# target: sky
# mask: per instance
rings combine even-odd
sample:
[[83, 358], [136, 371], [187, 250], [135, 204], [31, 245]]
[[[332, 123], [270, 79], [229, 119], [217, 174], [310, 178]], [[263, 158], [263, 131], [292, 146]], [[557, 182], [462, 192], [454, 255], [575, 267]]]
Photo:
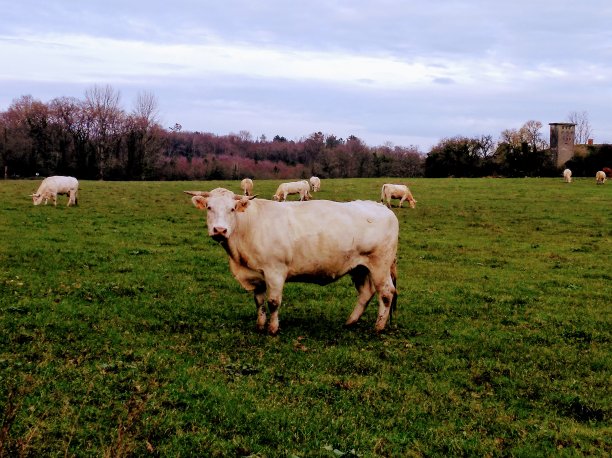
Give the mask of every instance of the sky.
[[541, 121], [543, 135], [548, 139], [548, 123], [567, 122], [571, 112], [587, 114], [595, 143], [612, 143], [612, 0], [505, 0], [429, 0], [316, 0], [302, 1], [280, 0], [103, 0], [0, 0], [0, 111], [6, 111], [14, 100], [27, 94], [46, 103], [57, 97], [84, 98], [88, 88], [108, 85], [119, 92], [121, 107], [131, 112], [139, 93], [153, 94], [157, 100], [159, 124], [167, 128], [179, 123], [184, 130], [225, 134], [247, 131], [255, 138], [281, 136], [296, 141], [318, 131], [344, 139], [353, 134], [369, 145], [417, 146], [424, 153], [446, 137], [490, 135], [497, 140], [504, 129], [518, 129], [529, 120]]

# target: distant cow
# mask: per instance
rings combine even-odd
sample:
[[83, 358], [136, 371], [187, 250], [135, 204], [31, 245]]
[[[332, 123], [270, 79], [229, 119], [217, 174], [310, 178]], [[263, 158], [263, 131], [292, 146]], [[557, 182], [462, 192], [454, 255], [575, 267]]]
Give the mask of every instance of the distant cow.
[[596, 183], [599, 184], [604, 184], [606, 180], [606, 176], [605, 172], [601, 171], [598, 171], [596, 174], [595, 179], [596, 177]]
[[572, 173], [570, 169], [568, 168], [566, 168], [563, 172], [563, 177], [565, 182], [570, 183], [571, 183], [572, 179]]
[[285, 201], [288, 195], [295, 194], [299, 194], [300, 198], [299, 201], [309, 200], [311, 197], [310, 192], [310, 185], [305, 179], [300, 181], [284, 183], [279, 185], [274, 195], [273, 194], [273, 199], [280, 202]]
[[77, 179], [73, 177], [61, 176], [52, 176], [44, 179], [35, 194], [31, 195], [34, 205], [40, 205], [44, 199], [46, 205], [49, 199], [52, 199], [55, 206], [57, 206], [57, 195], [66, 195], [69, 197], [67, 206], [78, 204], [78, 190], [79, 184]]
[[274, 336], [279, 330], [279, 312], [285, 282], [305, 282], [326, 285], [349, 273], [358, 292], [357, 304], [345, 324], [352, 325], [358, 321], [372, 297], [377, 293], [379, 305], [375, 329], [382, 332], [396, 303], [396, 254], [398, 242], [399, 223], [393, 212], [378, 203], [370, 201], [336, 202], [324, 200], [304, 202], [290, 202], [282, 204], [272, 201], [237, 195], [219, 188], [210, 192], [184, 191], [192, 196], [192, 202], [199, 209], [207, 209], [206, 219], [209, 236], [220, 243], [229, 256], [230, 270], [242, 287], [253, 292], [257, 311], [257, 329], [265, 330], [267, 319], [265, 304], [266, 296], [270, 315], [267, 331]]
[[317, 192], [320, 190], [321, 184], [319, 177], [313, 176], [309, 179], [309, 182], [313, 192]]
[[608, 178], [612, 178], [612, 169], [607, 167], [605, 167], [601, 170], [605, 172], [605, 173]]
[[248, 178], [244, 178], [241, 182], [240, 186], [243, 191], [244, 195], [248, 196], [252, 196], [253, 194], [253, 183], [252, 179]]
[[381, 191], [381, 202], [386, 203], [389, 208], [391, 205], [391, 199], [400, 199], [399, 206], [400, 208], [405, 200], [408, 200], [411, 208], [415, 208], [417, 201], [413, 197], [409, 189], [406, 185], [392, 184], [383, 184]]

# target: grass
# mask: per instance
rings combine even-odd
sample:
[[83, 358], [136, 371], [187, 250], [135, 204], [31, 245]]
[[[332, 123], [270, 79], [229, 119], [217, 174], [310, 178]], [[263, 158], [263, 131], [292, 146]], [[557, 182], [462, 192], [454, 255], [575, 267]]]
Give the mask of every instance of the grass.
[[[370, 307], [355, 330], [341, 326], [353, 307], [355, 293], [348, 277], [326, 287], [302, 284], [286, 285], [279, 337], [255, 333], [255, 309], [252, 297], [229, 274], [225, 252], [205, 234], [205, 220], [181, 191], [222, 186], [238, 191], [238, 182], [162, 183], [82, 182], [78, 208], [66, 208], [62, 197], [58, 206], [33, 207], [28, 197], [38, 183], [27, 181], [1, 181], [0, 191], [0, 456], [300, 456], [608, 456], [612, 452], [611, 335], [612, 187], [582, 178], [566, 185], [561, 179], [416, 179], [408, 182], [418, 202], [416, 209], [394, 209], [400, 220], [398, 312], [388, 330], [379, 336], [373, 330], [376, 308]], [[316, 199], [377, 199], [384, 179], [324, 180]], [[257, 181], [254, 190], [269, 199], [279, 182]]]

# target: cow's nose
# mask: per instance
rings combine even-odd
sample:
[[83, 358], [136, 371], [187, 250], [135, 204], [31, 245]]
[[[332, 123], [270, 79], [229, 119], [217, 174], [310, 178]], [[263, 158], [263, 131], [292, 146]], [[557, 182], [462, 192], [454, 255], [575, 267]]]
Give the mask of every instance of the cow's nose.
[[213, 235], [219, 235], [226, 236], [227, 234], [227, 228], [218, 226], [214, 226], [216, 227], [213, 227]]

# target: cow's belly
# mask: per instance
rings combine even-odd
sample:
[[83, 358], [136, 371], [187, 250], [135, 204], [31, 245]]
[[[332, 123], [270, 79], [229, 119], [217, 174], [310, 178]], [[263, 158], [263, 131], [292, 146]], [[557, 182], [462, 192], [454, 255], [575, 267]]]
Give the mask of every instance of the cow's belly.
[[290, 282], [298, 282], [313, 283], [321, 285], [326, 285], [335, 281], [344, 276], [357, 266], [367, 262], [360, 256], [353, 255], [351, 256], [344, 256], [339, 252], [335, 256], [331, 256], [327, 259], [323, 258], [313, 262], [304, 262], [304, 259], [300, 259], [301, 262], [294, 262], [288, 270], [286, 280]]
[[340, 278], [346, 274], [346, 272], [337, 274], [323, 273], [307, 273], [295, 274], [287, 277], [287, 282], [296, 282], [311, 283], [321, 285], [326, 285], [336, 281]]

